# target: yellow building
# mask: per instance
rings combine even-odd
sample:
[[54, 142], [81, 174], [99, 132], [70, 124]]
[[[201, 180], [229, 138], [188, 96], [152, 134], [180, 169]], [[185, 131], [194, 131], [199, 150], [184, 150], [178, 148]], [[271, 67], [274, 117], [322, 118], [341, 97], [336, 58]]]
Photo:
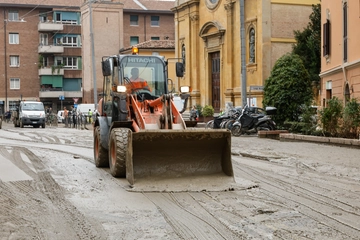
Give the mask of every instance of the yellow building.
[[352, 98], [360, 99], [360, 51], [358, 47], [359, 43], [360, 32], [359, 28], [360, 20], [359, 16], [360, 2], [353, 0], [322, 0], [321, 16], [322, 30], [322, 48], [321, 71], [320, 75], [321, 79], [321, 106], [325, 107], [327, 100], [336, 97], [345, 103]]
[[321, 0], [202, 0], [177, 0], [173, 9], [175, 16], [175, 25], [176, 53], [179, 58], [183, 58], [185, 65], [185, 76], [178, 81], [178, 86], [189, 85], [192, 89], [190, 106], [195, 104], [212, 105], [217, 113], [226, 103], [230, 102], [235, 106], [242, 106], [246, 101], [251, 105], [262, 107], [264, 81], [268, 78], [276, 60], [286, 53], [292, 50], [292, 46], [295, 42], [293, 30], [303, 30], [309, 22], [309, 16], [312, 12], [312, 4], [318, 4]]

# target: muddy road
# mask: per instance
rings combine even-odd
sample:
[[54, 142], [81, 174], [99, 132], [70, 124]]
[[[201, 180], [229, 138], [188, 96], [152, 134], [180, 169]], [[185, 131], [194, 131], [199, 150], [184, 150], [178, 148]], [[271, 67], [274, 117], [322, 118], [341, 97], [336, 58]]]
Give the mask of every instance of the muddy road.
[[236, 182], [235, 191], [219, 192], [149, 193], [129, 192], [127, 180], [113, 178], [107, 169], [96, 168], [93, 163], [92, 130], [65, 129], [62, 125], [50, 128], [14, 128], [12, 124], [3, 123], [0, 133], [0, 239], [150, 239], [325, 239], [360, 239], [360, 149], [356, 149], [308, 143], [282, 142], [250, 136], [232, 138], [232, 158]]

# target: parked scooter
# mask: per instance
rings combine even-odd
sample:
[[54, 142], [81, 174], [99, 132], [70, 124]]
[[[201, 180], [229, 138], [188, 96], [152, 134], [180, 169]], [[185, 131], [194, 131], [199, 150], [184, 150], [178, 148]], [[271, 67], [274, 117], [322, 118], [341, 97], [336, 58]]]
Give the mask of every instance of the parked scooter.
[[250, 134], [255, 133], [256, 135], [258, 131], [262, 130], [266, 131], [275, 130], [276, 128], [276, 124], [271, 118], [269, 115], [275, 114], [277, 108], [273, 107], [267, 107], [265, 111], [266, 113], [267, 114], [259, 113], [251, 113], [248, 105], [247, 105], [242, 109], [242, 113], [236, 121], [232, 126], [231, 131], [233, 136], [239, 136], [242, 134]]

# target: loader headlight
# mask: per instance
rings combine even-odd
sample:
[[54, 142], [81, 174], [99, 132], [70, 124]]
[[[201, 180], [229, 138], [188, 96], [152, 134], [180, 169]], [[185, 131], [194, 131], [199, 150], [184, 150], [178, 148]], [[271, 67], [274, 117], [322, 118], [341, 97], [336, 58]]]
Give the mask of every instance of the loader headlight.
[[180, 92], [183, 93], [189, 93], [190, 91], [190, 87], [188, 86], [181, 86], [180, 88]]
[[123, 93], [126, 92], [127, 88], [126, 90], [126, 86], [117, 86], [117, 92]]

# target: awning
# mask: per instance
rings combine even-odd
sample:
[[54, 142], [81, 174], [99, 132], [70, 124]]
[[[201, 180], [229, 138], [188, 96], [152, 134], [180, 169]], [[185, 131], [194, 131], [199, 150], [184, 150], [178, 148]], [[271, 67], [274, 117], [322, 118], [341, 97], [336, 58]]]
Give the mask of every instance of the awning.
[[61, 76], [41, 76], [41, 83], [42, 85], [44, 84], [48, 84], [53, 86], [51, 87], [63, 87], [63, 77]]

